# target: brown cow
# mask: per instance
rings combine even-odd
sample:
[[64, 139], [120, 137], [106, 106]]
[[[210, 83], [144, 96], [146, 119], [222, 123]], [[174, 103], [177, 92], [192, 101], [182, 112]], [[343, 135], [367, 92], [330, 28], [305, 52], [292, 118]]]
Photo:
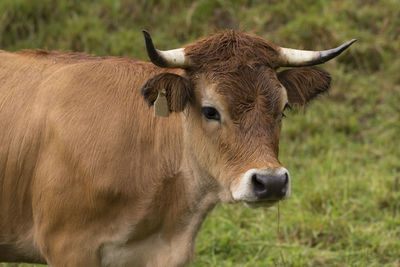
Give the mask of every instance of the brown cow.
[[[341, 53], [352, 41], [332, 50], [312, 52], [277, 47], [254, 35], [231, 31], [226, 31], [198, 41], [183, 48], [167, 51], [156, 50], [148, 33], [144, 32], [149, 56], [155, 65], [125, 58], [99, 58], [76, 53], [43, 51], [0, 52], [0, 261], [48, 263], [52, 266], [182, 266], [192, 258], [196, 235], [205, 217], [218, 201], [229, 203], [244, 202], [251, 206], [270, 205], [290, 195], [290, 175], [278, 160], [278, 143], [284, 109], [290, 104], [302, 105], [329, 88], [330, 76], [324, 70], [314, 67], [300, 67], [277, 72], [278, 68], [284, 66], [307, 66], [322, 63]], [[153, 117], [153, 102], [161, 110], [167, 106], [169, 118]]]

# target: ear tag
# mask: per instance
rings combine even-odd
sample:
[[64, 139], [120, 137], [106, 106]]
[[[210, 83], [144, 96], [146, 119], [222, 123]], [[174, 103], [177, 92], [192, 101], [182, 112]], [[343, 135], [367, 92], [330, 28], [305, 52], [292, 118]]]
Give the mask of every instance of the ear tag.
[[166, 94], [165, 90], [161, 90], [163, 91], [159, 91], [158, 94], [157, 98], [154, 103], [154, 116], [167, 117], [169, 116], [169, 112], [168, 105], [167, 101]]

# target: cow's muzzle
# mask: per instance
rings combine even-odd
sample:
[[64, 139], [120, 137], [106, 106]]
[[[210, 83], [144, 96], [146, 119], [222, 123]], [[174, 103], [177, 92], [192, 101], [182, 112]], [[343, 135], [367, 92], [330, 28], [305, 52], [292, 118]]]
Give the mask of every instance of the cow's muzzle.
[[232, 196], [235, 201], [243, 201], [248, 204], [265, 205], [270, 205], [278, 201], [289, 197], [290, 193], [290, 174], [284, 167], [278, 167], [280, 168], [252, 169], [248, 170], [241, 178], [237, 184], [232, 189]]

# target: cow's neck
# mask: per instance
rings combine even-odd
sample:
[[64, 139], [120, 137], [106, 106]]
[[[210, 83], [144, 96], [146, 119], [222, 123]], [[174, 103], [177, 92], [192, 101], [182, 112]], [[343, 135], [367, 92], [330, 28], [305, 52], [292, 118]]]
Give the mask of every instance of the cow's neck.
[[164, 177], [159, 177], [158, 192], [155, 193], [153, 201], [158, 204], [153, 206], [161, 207], [158, 213], [160, 216], [162, 228], [167, 230], [167, 232], [174, 232], [175, 227], [179, 231], [186, 227], [188, 231], [193, 232], [193, 236], [197, 233], [198, 229], [208, 213], [215, 205], [218, 201], [218, 188], [210, 186], [213, 180], [208, 173], [201, 168], [198, 164], [190, 149], [185, 149], [185, 142], [188, 142], [187, 135], [185, 140], [185, 126], [182, 127], [181, 118], [177, 115], [175, 123], [168, 123], [165, 127], [169, 129], [163, 132], [168, 136], [162, 137], [160, 143], [173, 143], [174, 149], [159, 148], [164, 152], [159, 154], [163, 156], [161, 169], [163, 170]]
[[[201, 225], [210, 210], [215, 206], [218, 201], [217, 193], [202, 182], [203, 177], [201, 172], [193, 168], [194, 166], [189, 160], [183, 160], [183, 165], [180, 171], [173, 180], [166, 182], [165, 189], [158, 198], [164, 203], [161, 207], [160, 214], [163, 218], [160, 226], [160, 230], [156, 235], [160, 236], [165, 241], [164, 245], [160, 245], [160, 252], [157, 256], [160, 261], [162, 266], [168, 262], [167, 266], [179, 266], [188, 262], [194, 255], [195, 240]], [[148, 266], [158, 266], [158, 260]], [[165, 193], [171, 194], [167, 197]], [[167, 257], [169, 261], [165, 261]], [[156, 248], [153, 245], [152, 249]]]
[[203, 173], [190, 159], [189, 155], [184, 155], [181, 168], [173, 179], [168, 179], [163, 180], [163, 190], [158, 195], [157, 203], [163, 203], [161, 206], [163, 211], [159, 210], [162, 215], [162, 224], [161, 228], [165, 231], [166, 238], [169, 234], [174, 235], [188, 235], [187, 238], [193, 243], [201, 225], [208, 213], [215, 206], [218, 201], [218, 195], [215, 189], [210, 187], [209, 184], [203, 181], [208, 179], [207, 174]]

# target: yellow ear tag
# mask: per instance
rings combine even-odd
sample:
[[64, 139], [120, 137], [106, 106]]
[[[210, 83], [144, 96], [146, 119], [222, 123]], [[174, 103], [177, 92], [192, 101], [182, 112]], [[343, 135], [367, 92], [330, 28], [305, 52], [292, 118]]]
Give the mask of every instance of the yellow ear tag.
[[161, 90], [163, 91], [159, 91], [158, 94], [157, 98], [154, 103], [154, 116], [167, 117], [169, 116], [169, 112], [168, 105], [166, 97], [166, 93], [165, 90]]

